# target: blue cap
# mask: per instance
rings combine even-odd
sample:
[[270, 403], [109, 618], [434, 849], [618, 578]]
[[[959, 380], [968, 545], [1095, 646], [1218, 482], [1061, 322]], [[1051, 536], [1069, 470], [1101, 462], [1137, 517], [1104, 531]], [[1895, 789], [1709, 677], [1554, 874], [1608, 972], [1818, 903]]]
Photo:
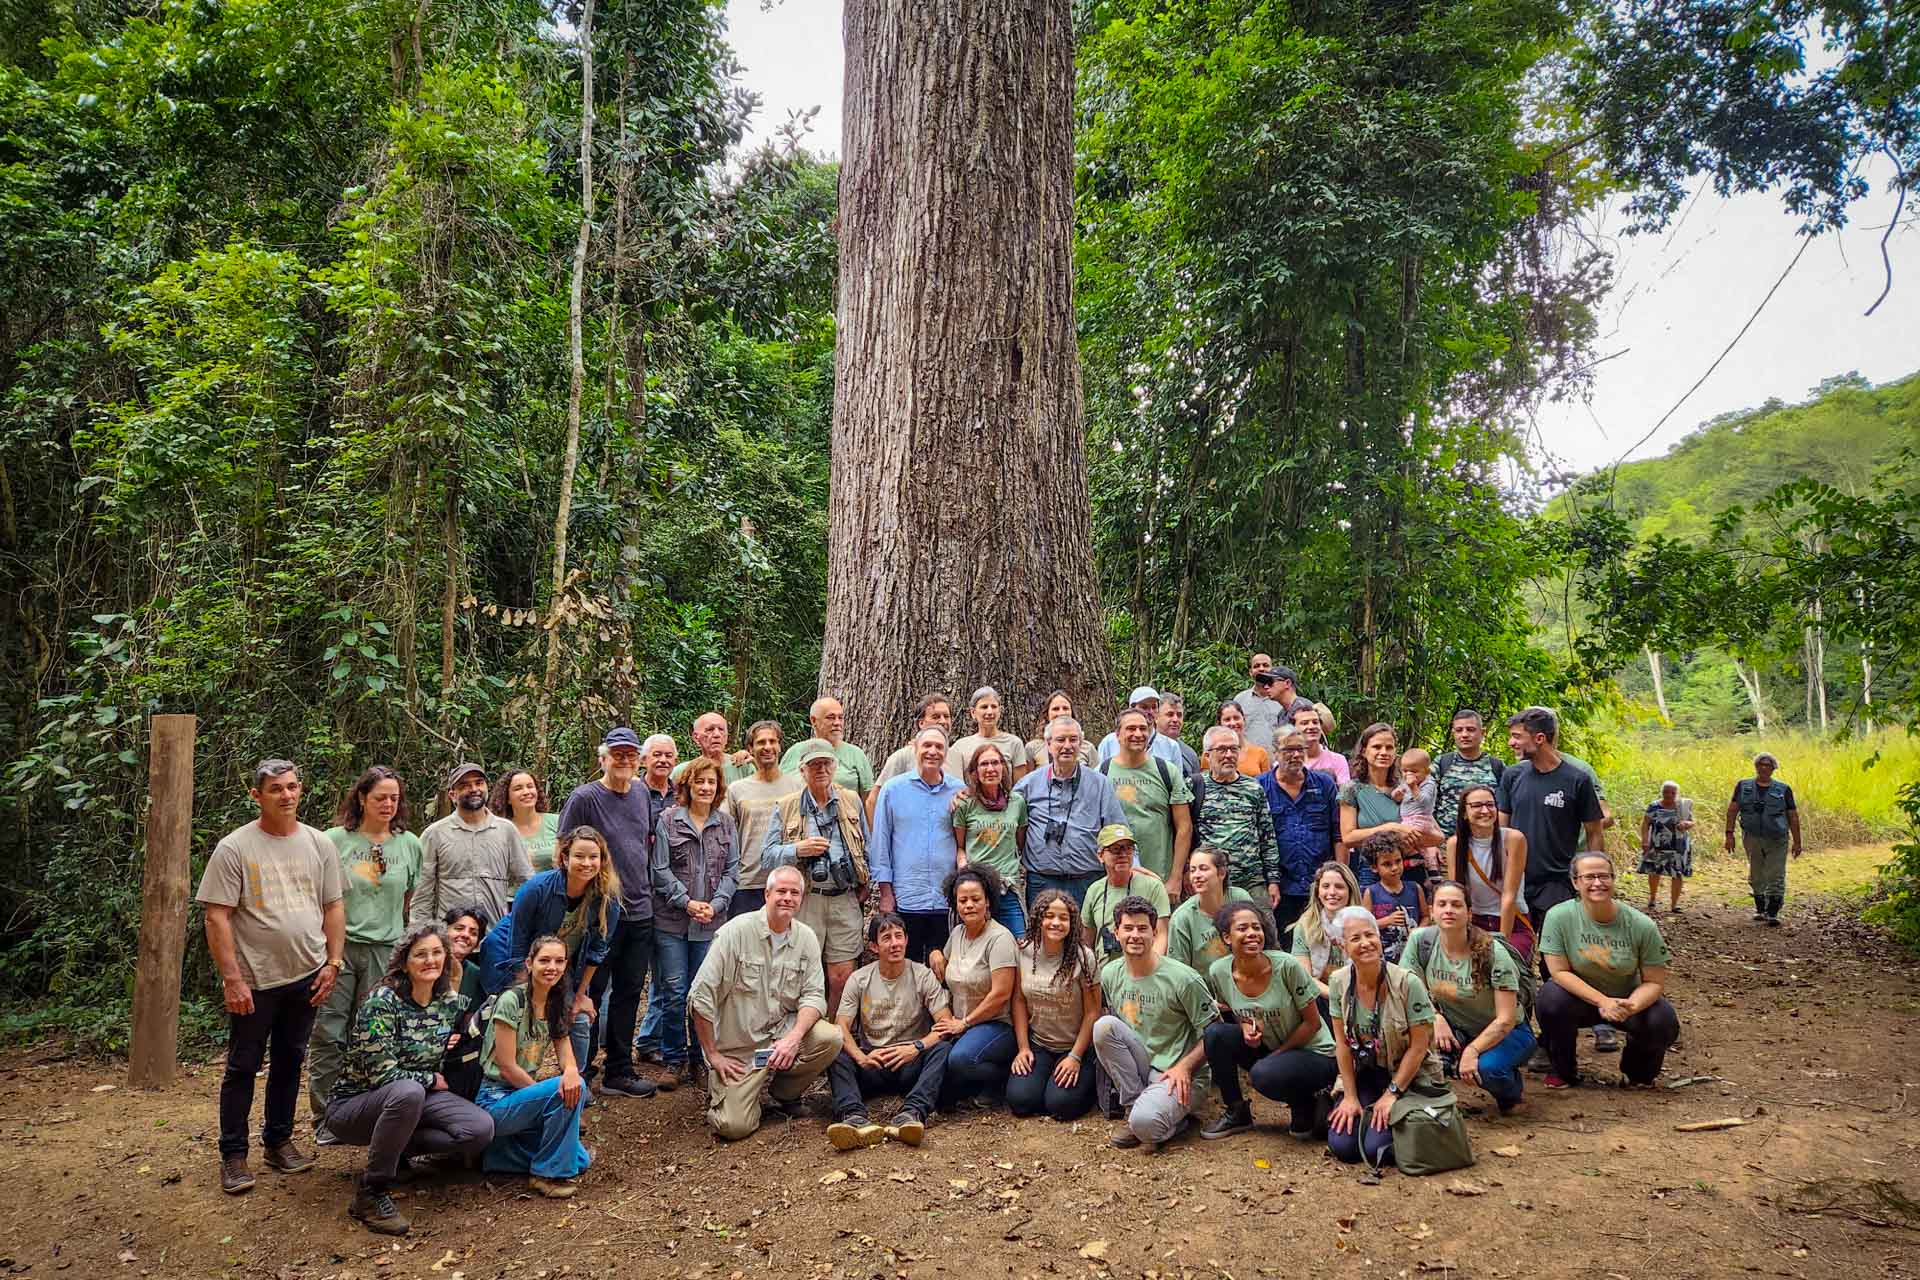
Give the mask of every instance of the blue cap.
[[624, 726], [617, 726], [609, 730], [603, 739], [602, 746], [608, 748], [625, 747], [637, 750], [641, 747], [640, 739], [632, 729]]

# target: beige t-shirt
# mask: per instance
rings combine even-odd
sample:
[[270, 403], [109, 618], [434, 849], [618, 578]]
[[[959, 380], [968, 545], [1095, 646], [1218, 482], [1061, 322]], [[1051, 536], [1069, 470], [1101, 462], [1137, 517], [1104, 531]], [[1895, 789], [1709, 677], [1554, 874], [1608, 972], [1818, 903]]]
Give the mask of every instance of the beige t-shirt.
[[974, 752], [983, 744], [990, 741], [1000, 749], [1007, 762], [1009, 769], [1016, 769], [1028, 762], [1027, 745], [1015, 734], [1003, 732], [990, 738], [977, 734], [967, 735], [954, 742], [949, 752], [949, 758], [954, 760], [962, 775], [970, 764]]
[[210, 857], [196, 895], [200, 903], [233, 907], [232, 930], [239, 968], [249, 987], [258, 991], [285, 985], [313, 974], [328, 959], [323, 924], [325, 907], [344, 898], [344, 878], [338, 853], [323, 832], [301, 823], [289, 836], [273, 836], [253, 821], [223, 837]]
[[1070, 1052], [1077, 1040], [1084, 1014], [1084, 991], [1097, 985], [1097, 972], [1091, 949], [1082, 946], [1082, 980], [1077, 983], [1054, 983], [1063, 958], [1035, 954], [1036, 948], [1020, 944], [1018, 956], [1020, 990], [1028, 1009], [1028, 1034], [1031, 1042], [1058, 1053]]
[[858, 968], [847, 981], [836, 1018], [853, 1023], [862, 1048], [879, 1048], [924, 1038], [931, 1029], [934, 1016], [948, 1008], [948, 995], [930, 969], [919, 962], [908, 961], [905, 970], [895, 979], [884, 978], [877, 963]]
[[[964, 926], [956, 926], [951, 932], [943, 950], [946, 960], [946, 984], [950, 993], [954, 1017], [963, 1018], [990, 994], [993, 972], [1018, 967], [1018, 947], [1010, 932], [1001, 924], [990, 920], [977, 938], [968, 939]], [[1011, 1023], [1010, 1000], [993, 1020]]]
[[737, 884], [744, 889], [758, 889], [764, 886], [768, 869], [760, 865], [761, 853], [766, 833], [779, 802], [803, 789], [804, 783], [797, 774], [782, 774], [775, 782], [761, 782], [756, 774], [728, 783], [723, 807], [732, 818], [739, 835], [740, 866]]

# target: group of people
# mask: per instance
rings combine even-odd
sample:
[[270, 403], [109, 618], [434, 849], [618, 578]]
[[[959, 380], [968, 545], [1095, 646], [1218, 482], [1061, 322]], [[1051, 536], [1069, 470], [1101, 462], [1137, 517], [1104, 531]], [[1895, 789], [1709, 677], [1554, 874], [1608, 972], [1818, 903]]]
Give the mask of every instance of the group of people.
[[[1198, 753], [1180, 740], [1185, 708], [1173, 696], [1138, 687], [1105, 740], [1091, 748], [1064, 692], [1050, 696], [1036, 741], [1004, 731], [999, 693], [977, 689], [966, 706], [974, 732], [956, 739], [952, 700], [923, 697], [908, 741], [875, 771], [831, 696], [809, 709], [811, 737], [789, 745], [777, 721], [753, 723], [739, 752], [717, 712], [693, 724], [698, 754], [683, 762], [672, 737], [613, 727], [599, 745], [599, 772], [553, 809], [532, 772], [460, 763], [443, 779], [450, 812], [414, 836], [402, 779], [377, 765], [354, 782], [325, 833], [300, 823], [301, 776], [290, 760], [261, 761], [251, 787], [260, 816], [218, 842], [197, 893], [233, 1023], [221, 1099], [222, 1189], [249, 1190], [248, 1128], [255, 1078], [270, 1045], [263, 1158], [281, 1173], [313, 1166], [293, 1137], [303, 1058], [317, 1142], [367, 1147], [349, 1213], [376, 1232], [408, 1230], [389, 1188], [429, 1163], [465, 1161], [527, 1176], [538, 1194], [567, 1197], [592, 1159], [579, 1134], [589, 1095], [643, 1097], [705, 1079], [708, 1125], [723, 1140], [750, 1135], [770, 1112], [797, 1117], [815, 1080], [826, 1075], [835, 1149], [922, 1142], [937, 1111], [1005, 1105], [1015, 1116], [1114, 1117], [1116, 1147], [1160, 1146], [1182, 1133], [1210, 1088], [1222, 1108], [1199, 1136], [1223, 1140], [1253, 1127], [1249, 1092], [1288, 1104], [1288, 1132], [1369, 1167], [1444, 1168], [1446, 1133], [1464, 1147], [1451, 1079], [1478, 1084], [1502, 1113], [1524, 1106], [1524, 1069], [1532, 1059], [1550, 1090], [1581, 1083], [1575, 1038], [1590, 1025], [1632, 1085], [1651, 1085], [1680, 1027], [1664, 992], [1670, 953], [1651, 915], [1617, 900], [1604, 797], [1590, 767], [1558, 750], [1554, 713], [1530, 707], [1507, 720], [1511, 765], [1486, 750], [1483, 717], [1462, 710], [1438, 759], [1373, 723], [1339, 756], [1330, 710], [1297, 694], [1293, 673], [1255, 654], [1248, 690], [1220, 706]], [[1788, 827], [1800, 852], [1792, 794], [1766, 770], [1736, 789], [1727, 820], [1748, 830], [1758, 918], [1778, 919]], [[1650, 832], [1687, 833], [1673, 790], [1649, 808], [1641, 836], [1648, 858], [1672, 855]]]

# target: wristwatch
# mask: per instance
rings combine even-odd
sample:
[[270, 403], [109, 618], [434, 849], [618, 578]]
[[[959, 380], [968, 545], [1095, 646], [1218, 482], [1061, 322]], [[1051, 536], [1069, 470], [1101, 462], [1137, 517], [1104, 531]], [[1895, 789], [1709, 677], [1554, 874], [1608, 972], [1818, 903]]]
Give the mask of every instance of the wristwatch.
[[1405, 1089], [1397, 1081], [1388, 1083], [1387, 1092], [1394, 1096], [1398, 1097], [1404, 1095]]
[[327, 965], [335, 970], [337, 973], [343, 971], [345, 963], [343, 958], [332, 958], [327, 961]]

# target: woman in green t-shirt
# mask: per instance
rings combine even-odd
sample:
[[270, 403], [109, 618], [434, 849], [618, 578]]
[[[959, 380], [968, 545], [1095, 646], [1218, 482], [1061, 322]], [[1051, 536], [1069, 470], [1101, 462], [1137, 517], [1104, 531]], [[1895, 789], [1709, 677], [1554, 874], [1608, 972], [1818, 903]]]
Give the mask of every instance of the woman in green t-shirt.
[[965, 772], [966, 789], [956, 796], [951, 809], [957, 868], [986, 865], [997, 874], [1006, 890], [996, 904], [994, 916], [1016, 939], [1026, 934], [1020, 852], [1024, 845], [1027, 807], [1026, 796], [1014, 788], [1007, 756], [996, 743], [984, 742], [975, 749]]
[[1520, 1005], [1525, 959], [1503, 939], [1475, 924], [1466, 886], [1455, 880], [1441, 880], [1434, 885], [1431, 906], [1434, 925], [1415, 930], [1406, 941], [1399, 961], [1424, 981], [1436, 1008], [1435, 1047], [1444, 1060], [1456, 1060], [1458, 1077], [1485, 1088], [1505, 1115], [1523, 1106], [1522, 1068], [1537, 1044]]
[[1250, 901], [1226, 902], [1215, 917], [1215, 927], [1228, 942], [1229, 954], [1215, 960], [1205, 973], [1217, 1000], [1231, 1016], [1209, 1027], [1204, 1038], [1211, 1074], [1223, 1100], [1223, 1113], [1200, 1134], [1205, 1139], [1221, 1139], [1253, 1128], [1253, 1115], [1238, 1078], [1243, 1069], [1256, 1092], [1290, 1106], [1289, 1136], [1308, 1141], [1326, 1130], [1325, 1092], [1339, 1076], [1333, 1046], [1318, 1007], [1318, 986], [1297, 959], [1278, 949], [1277, 933], [1267, 912]]
[[[567, 944], [549, 933], [534, 940], [526, 958], [527, 980], [499, 994], [491, 1011], [483, 1055], [485, 1078], [475, 1101], [495, 1119], [495, 1135], [482, 1161], [488, 1172], [528, 1173], [531, 1189], [550, 1198], [572, 1198], [576, 1189], [574, 1179], [591, 1164], [591, 1156], [579, 1139], [580, 1119], [588, 1099], [570, 1039], [573, 999]], [[549, 1050], [557, 1056], [561, 1073], [542, 1080], [537, 1077]]]
[[1344, 907], [1334, 918], [1349, 962], [1329, 982], [1333, 1032], [1340, 1079], [1340, 1099], [1329, 1117], [1328, 1149], [1345, 1164], [1365, 1161], [1375, 1171], [1393, 1162], [1393, 1137], [1390, 1125], [1394, 1105], [1406, 1092], [1445, 1093], [1444, 1077], [1431, 1048], [1435, 1015], [1428, 992], [1418, 975], [1385, 962], [1379, 924], [1368, 908]]
[[523, 841], [535, 873], [552, 869], [558, 833], [559, 813], [550, 810], [546, 790], [531, 771], [515, 766], [504, 771], [491, 794], [489, 807], [492, 812], [513, 822]]
[[[346, 940], [340, 972], [325, 1004], [317, 1011], [310, 1037], [308, 1056], [310, 1102], [315, 1116], [324, 1116], [327, 1100], [346, 1059], [352, 1026], [359, 1005], [381, 980], [393, 949], [403, 935], [425, 852], [418, 838], [408, 831], [403, 782], [393, 769], [375, 764], [362, 773], [340, 803], [336, 825], [325, 833], [340, 856], [346, 918]], [[316, 1125], [316, 1142], [330, 1146], [333, 1137], [323, 1122]]]
[[1543, 1084], [1553, 1090], [1580, 1084], [1575, 1047], [1579, 1029], [1605, 1022], [1628, 1035], [1619, 1063], [1629, 1086], [1652, 1088], [1660, 1072], [1666, 1052], [1679, 1037], [1679, 1019], [1664, 993], [1671, 954], [1656, 924], [1641, 911], [1615, 900], [1616, 869], [1608, 854], [1588, 852], [1574, 857], [1570, 873], [1578, 897], [1550, 908], [1543, 922], [1540, 945], [1551, 980], [1539, 992], [1537, 1014], [1553, 1068]]
[[1213, 962], [1227, 954], [1228, 945], [1216, 928], [1215, 917], [1228, 902], [1252, 902], [1251, 896], [1245, 889], [1227, 884], [1228, 860], [1224, 851], [1215, 846], [1203, 844], [1192, 851], [1187, 870], [1187, 879], [1191, 893], [1173, 911], [1170, 919], [1166, 954], [1205, 975]]

